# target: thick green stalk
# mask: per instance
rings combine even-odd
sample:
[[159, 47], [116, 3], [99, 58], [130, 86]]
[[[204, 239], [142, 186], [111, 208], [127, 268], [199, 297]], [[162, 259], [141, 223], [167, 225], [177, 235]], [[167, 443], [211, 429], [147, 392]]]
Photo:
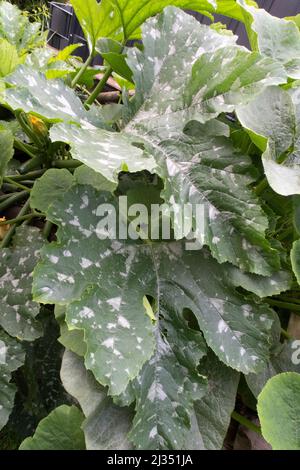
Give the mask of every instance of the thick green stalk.
[[[8, 246], [10, 242], [10, 241], [13, 236], [15, 232], [16, 226], [18, 224], [14, 223], [6, 234], [1, 243], [0, 248], [4, 248]], [[26, 213], [30, 207], [30, 200], [28, 199], [22, 208], [19, 212], [18, 217], [19, 219], [26, 214]]]
[[234, 420], [251, 430], [260, 435], [262, 435], [260, 427], [256, 425], [252, 422], [246, 418], [235, 411], [233, 411], [231, 415]]
[[93, 58], [94, 52], [94, 50], [92, 50], [86, 61], [79, 70], [78, 72], [73, 79], [71, 83], [71, 87], [74, 88], [79, 81], [90, 64]]
[[109, 66], [106, 71], [102, 78], [97, 85], [91, 94], [85, 102], [84, 104], [86, 108], [89, 108], [93, 102], [97, 99], [98, 96], [104, 88], [108, 79], [110, 76], [113, 70], [112, 67]]
[[9, 183], [18, 188], [29, 192], [31, 191], [31, 189], [20, 183], [15, 181], [9, 177], [5, 176], [3, 179], [4, 181]]
[[16, 203], [22, 200], [27, 196], [28, 196], [28, 191], [23, 191], [16, 193], [12, 194], [9, 198], [5, 199], [4, 201], [0, 203], [0, 211], [5, 211], [3, 210], [7, 209]]

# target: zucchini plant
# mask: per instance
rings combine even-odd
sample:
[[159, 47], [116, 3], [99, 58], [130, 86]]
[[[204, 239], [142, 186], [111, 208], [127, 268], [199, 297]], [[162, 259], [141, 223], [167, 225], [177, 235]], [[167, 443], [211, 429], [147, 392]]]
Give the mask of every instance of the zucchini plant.
[[[290, 321], [300, 313], [299, 135], [300, 33], [296, 20], [274, 18], [250, 0], [145, 1], [141, 9], [134, 0], [71, 1], [89, 44], [90, 56], [83, 65], [69, 57], [76, 47], [49, 55], [46, 47], [28, 53], [25, 61], [3, 74], [1, 85], [0, 159], [1, 183], [0, 207], [1, 211], [0, 291], [3, 297], [0, 319], [0, 448], [41, 449], [222, 449], [231, 418], [245, 424], [243, 413], [251, 398], [253, 404], [268, 380], [280, 372], [299, 373], [296, 349], [300, 347]], [[217, 12], [244, 22], [252, 50], [237, 45], [237, 37], [215, 24], [203, 25], [178, 7], [198, 10], [212, 19]], [[98, 99], [112, 73], [124, 83], [118, 102], [100, 106]], [[96, 84], [90, 62], [99, 50], [106, 59], [101, 79]], [[142, 217], [143, 207], [152, 211], [154, 206], [160, 208], [156, 218]], [[183, 225], [179, 210], [182, 206], [190, 208]], [[127, 47], [128, 39], [142, 39], [135, 47]], [[168, 224], [167, 236], [159, 228]]]

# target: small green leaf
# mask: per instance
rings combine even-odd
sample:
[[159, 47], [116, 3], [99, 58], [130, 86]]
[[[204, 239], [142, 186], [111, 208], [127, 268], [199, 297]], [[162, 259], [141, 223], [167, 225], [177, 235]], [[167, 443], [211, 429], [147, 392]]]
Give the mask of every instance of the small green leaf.
[[266, 440], [272, 445], [273, 450], [300, 450], [300, 374], [293, 372], [288, 372], [277, 375], [269, 380], [258, 397], [258, 403], [257, 407], [263, 435]]
[[83, 431], [80, 429], [84, 419], [84, 416], [78, 408], [74, 406], [61, 405], [61, 406], [52, 411], [47, 417], [41, 420], [37, 428], [33, 437], [26, 438], [22, 443], [19, 449], [22, 450], [85, 450], [85, 443]]
[[279, 194], [286, 196], [296, 194], [300, 194], [300, 123], [297, 117], [300, 108], [298, 101], [299, 88], [294, 89], [290, 93], [278, 87], [269, 87], [261, 93], [252, 101], [248, 105], [238, 107], [237, 111], [237, 115], [242, 125], [251, 132], [249, 133], [254, 143], [260, 147], [264, 152], [262, 158], [264, 170], [269, 183], [273, 190]]
[[4, 102], [14, 110], [21, 109], [26, 112], [30, 112], [37, 115], [45, 118], [52, 122], [58, 122], [62, 121], [80, 123], [83, 127], [87, 126], [92, 127], [96, 125], [102, 126], [103, 122], [101, 114], [96, 112], [93, 108], [87, 112], [80, 100], [71, 88], [66, 85], [60, 80], [47, 80], [43, 73], [33, 70], [27, 66], [21, 65], [17, 69], [13, 74], [6, 78], [7, 83], [11, 84], [13, 87], [6, 89]]

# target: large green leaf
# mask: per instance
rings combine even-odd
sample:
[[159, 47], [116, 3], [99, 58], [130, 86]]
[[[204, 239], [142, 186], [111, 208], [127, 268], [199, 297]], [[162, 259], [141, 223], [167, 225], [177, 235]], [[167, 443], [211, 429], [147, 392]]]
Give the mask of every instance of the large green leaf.
[[257, 408], [264, 438], [272, 445], [273, 450], [300, 450], [300, 375], [294, 372], [286, 372], [278, 375], [270, 379], [258, 397], [258, 403]]
[[82, 359], [69, 351], [65, 351], [62, 364], [61, 373], [62, 382], [69, 394], [76, 398], [81, 407], [86, 418], [82, 426], [85, 436], [86, 446], [87, 450], [127, 450], [133, 448], [127, 437], [132, 419], [132, 411], [125, 407], [121, 408], [114, 404], [111, 398], [108, 397], [105, 389], [96, 381], [91, 373], [85, 369]]
[[12, 338], [0, 329], [0, 430], [5, 425], [13, 408], [15, 394], [16, 392], [16, 386], [10, 382], [12, 372], [19, 368], [24, 363], [25, 355], [21, 345], [13, 338]]
[[39, 251], [44, 242], [43, 238], [37, 228], [31, 227], [24, 225], [19, 228], [15, 237], [13, 248], [5, 248], [0, 251], [0, 293], [2, 300], [2, 307], [0, 319], [0, 325], [11, 335], [23, 340], [29, 341], [33, 340], [41, 335], [41, 325], [35, 318], [39, 312], [39, 305], [32, 300], [31, 290], [32, 280], [32, 273], [39, 257]]
[[300, 193], [300, 128], [298, 115], [299, 111], [299, 88], [294, 89], [290, 94], [278, 87], [269, 87], [250, 103], [237, 109], [237, 115], [242, 125], [249, 130], [250, 135], [257, 146], [264, 152], [262, 158], [265, 173], [269, 183], [273, 190], [278, 193], [285, 196]]
[[24, 53], [34, 47], [45, 44], [46, 36], [41, 33], [41, 25], [36, 22], [30, 22], [27, 16], [16, 6], [6, 1], [1, 1], [0, 6], [0, 37], [5, 39], [12, 44], [15, 45], [20, 53]]
[[[128, 53], [128, 61], [133, 71], [137, 89], [135, 97], [126, 108], [123, 121], [128, 123], [121, 133], [98, 130], [85, 130], [69, 125], [61, 124], [51, 129], [51, 139], [70, 143], [73, 156], [105, 175], [109, 179], [115, 182], [121, 164], [126, 164], [131, 171], [146, 168], [159, 174], [165, 182], [164, 198], [166, 202], [204, 204], [206, 208], [207, 231], [204, 235], [204, 242], [209, 245], [214, 255], [220, 262], [229, 261], [249, 271], [267, 275], [278, 268], [278, 257], [264, 237], [268, 222], [252, 192], [246, 188], [253, 180], [246, 172], [251, 163], [248, 158], [235, 150], [228, 139], [217, 137], [228, 134], [228, 127], [210, 119], [224, 111], [232, 110], [236, 104], [246, 101], [265, 85], [282, 81], [282, 70], [269, 59], [262, 59], [258, 56], [234, 45], [234, 37], [221, 35], [200, 24], [194, 19], [177, 9], [167, 8], [162, 15], [148, 21], [144, 28], [144, 51], [135, 50]], [[194, 118], [207, 123], [203, 127], [195, 125], [190, 137], [182, 132], [184, 125]], [[217, 73], [223, 60], [222, 73]], [[89, 142], [90, 152], [85, 151]], [[176, 24], [176, 36], [172, 31]]]
[[296, 79], [300, 79], [300, 31], [294, 22], [286, 19], [282, 19], [271, 15], [264, 9], [258, 9], [249, 5], [243, 0], [238, 0], [238, 4], [244, 9], [248, 17], [251, 17], [251, 27], [256, 37], [257, 47], [261, 54], [274, 59], [284, 65], [289, 77]]
[[2, 185], [3, 176], [5, 175], [6, 170], [8, 162], [12, 159], [14, 152], [13, 146], [14, 140], [14, 139], [13, 135], [10, 130], [6, 130], [0, 123], [0, 185]]
[[85, 443], [83, 431], [81, 430], [81, 426], [84, 419], [84, 416], [78, 408], [74, 406], [61, 405], [61, 406], [52, 411], [49, 415], [40, 422], [33, 437], [26, 438], [22, 443], [19, 450], [85, 450]]
[[[47, 211], [47, 217], [59, 226], [58, 236], [59, 242], [45, 247], [43, 251], [43, 259], [34, 272], [34, 298], [39, 301], [62, 304], [67, 304], [67, 321], [70, 326], [84, 329], [88, 349], [86, 364], [101, 382], [110, 385], [113, 394], [119, 393], [124, 389], [130, 378], [135, 376], [143, 364], [152, 354], [155, 343], [153, 335], [159, 325], [151, 323], [142, 306], [144, 295], [150, 295], [163, 303], [159, 306], [171, 328], [172, 323], [185, 326], [179, 310], [190, 307], [196, 316], [207, 342], [221, 359], [233, 367], [247, 372], [259, 369], [268, 355], [268, 332], [273, 318], [271, 311], [249, 299], [250, 304], [243, 304], [242, 297], [237, 294], [227, 278], [227, 265], [220, 266], [211, 258], [206, 250], [194, 252], [186, 251], [184, 242], [156, 243], [149, 245], [140, 242], [99, 239], [104, 229], [96, 226], [101, 219], [95, 214], [100, 203], [115, 204], [114, 198], [106, 193], [99, 193], [89, 186], [74, 186], [67, 192], [63, 200], [57, 200]], [[129, 355], [128, 350], [139, 350], [139, 357]], [[191, 335], [190, 340], [202, 343], [201, 337]], [[173, 310], [173, 322], [167, 318]], [[159, 279], [161, 293], [157, 293]], [[188, 336], [192, 333], [188, 330], [183, 334]], [[143, 338], [143, 348], [139, 345]], [[240, 315], [240, 309], [245, 313]]]

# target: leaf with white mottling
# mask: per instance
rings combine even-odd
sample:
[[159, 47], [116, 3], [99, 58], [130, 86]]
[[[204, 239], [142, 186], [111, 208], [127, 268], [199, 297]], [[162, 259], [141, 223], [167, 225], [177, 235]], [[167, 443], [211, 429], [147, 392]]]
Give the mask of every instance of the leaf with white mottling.
[[19, 65], [21, 61], [19, 57], [18, 52], [15, 46], [11, 44], [5, 39], [0, 39], [0, 78], [4, 77], [14, 71], [18, 64]]
[[6, 423], [13, 408], [15, 394], [16, 392], [16, 386], [10, 382], [12, 372], [14, 371], [24, 364], [25, 355], [21, 345], [13, 338], [12, 338], [0, 329], [0, 431]]
[[56, 169], [52, 168], [47, 170], [40, 178], [36, 180], [31, 191], [30, 196], [30, 204], [32, 208], [37, 209], [43, 212], [46, 211], [50, 204], [58, 198], [63, 196], [66, 191], [71, 187], [74, 182], [73, 175], [66, 169]]
[[24, 225], [19, 228], [15, 237], [13, 248], [3, 248], [0, 252], [0, 293], [2, 301], [2, 307], [0, 319], [0, 325], [11, 335], [23, 340], [31, 341], [40, 336], [42, 332], [41, 325], [35, 318], [39, 314], [40, 306], [32, 300], [31, 290], [32, 282], [32, 272], [39, 258], [39, 251], [45, 241], [37, 228], [26, 226]]
[[61, 372], [61, 376], [63, 384], [68, 393], [76, 398], [80, 405], [86, 418], [82, 426], [85, 436], [87, 450], [127, 450], [133, 448], [127, 437], [132, 419], [132, 412], [127, 408], [122, 408], [114, 405], [112, 399], [108, 397], [106, 391], [95, 379], [91, 373], [85, 369], [82, 359], [69, 351], [65, 351], [63, 358]]

